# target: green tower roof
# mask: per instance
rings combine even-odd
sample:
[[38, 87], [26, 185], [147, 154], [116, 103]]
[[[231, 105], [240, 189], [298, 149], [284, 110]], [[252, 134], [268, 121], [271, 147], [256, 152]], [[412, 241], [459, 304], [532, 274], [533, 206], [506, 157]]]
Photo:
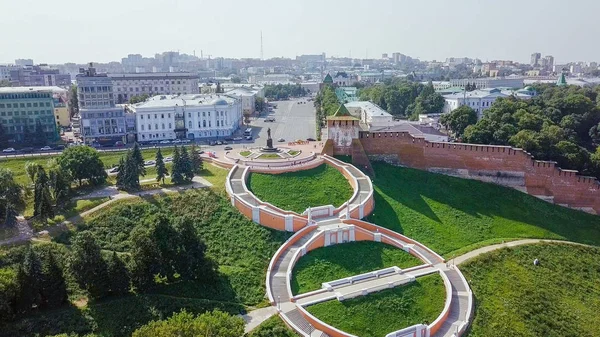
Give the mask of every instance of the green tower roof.
[[556, 85], [559, 86], [566, 86], [567, 84], [565, 76], [564, 72], [563, 74], [562, 72], [558, 79]]
[[344, 104], [340, 104], [339, 108], [337, 110], [334, 114], [333, 116], [336, 117], [344, 117], [351, 116], [350, 112], [347, 109]]
[[323, 80], [323, 83], [327, 83], [332, 84], [333, 82], [333, 80], [330, 74], [328, 73]]

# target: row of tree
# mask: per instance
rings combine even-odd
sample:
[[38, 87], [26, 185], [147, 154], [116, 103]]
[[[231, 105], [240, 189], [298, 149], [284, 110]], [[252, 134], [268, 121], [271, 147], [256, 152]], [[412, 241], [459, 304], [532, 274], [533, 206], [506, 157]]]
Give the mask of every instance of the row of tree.
[[64, 170], [58, 163], [56, 159], [48, 160], [46, 167], [34, 162], [27, 162], [25, 165], [25, 170], [32, 185], [34, 194], [34, 211], [33, 215], [39, 220], [44, 223], [50, 218], [54, 217], [54, 211], [56, 207], [60, 207], [68, 198], [70, 194], [71, 179], [68, 175], [68, 171]]
[[308, 95], [308, 91], [299, 84], [278, 84], [276, 85], [266, 85], [264, 89], [264, 93], [265, 97], [271, 100], [285, 100], [291, 97], [300, 97]]
[[[145, 162], [137, 142], [133, 148], [128, 151], [125, 156], [121, 157], [118, 168], [116, 184], [119, 189], [130, 190], [137, 190], [141, 188], [139, 177], [146, 175]], [[183, 146], [179, 148], [175, 146], [173, 153], [171, 176], [172, 183], [177, 184], [189, 183], [197, 173], [199, 175], [203, 168], [203, 160], [193, 144], [189, 151]], [[156, 173], [157, 173], [156, 181], [164, 184], [166, 176], [170, 175], [159, 147], [156, 153], [155, 160]]]
[[41, 309], [57, 308], [68, 303], [68, 296], [85, 292], [90, 301], [110, 296], [127, 294], [132, 291], [141, 292], [149, 291], [158, 284], [183, 280], [214, 281], [216, 265], [205, 256], [206, 247], [199, 237], [190, 221], [179, 219], [173, 221], [163, 214], [158, 214], [151, 219], [134, 227], [131, 234], [131, 248], [129, 254], [120, 255], [115, 252], [103, 252], [93, 235], [88, 231], [81, 232], [71, 240], [70, 251], [56, 244], [44, 244], [25, 247], [11, 251], [10, 264], [0, 268], [0, 321], [8, 321]]
[[479, 121], [472, 117], [476, 114], [469, 107], [462, 107], [441, 119], [441, 122], [451, 129], [455, 136], [465, 142], [483, 144], [509, 145], [522, 148], [533, 155], [536, 159], [556, 161], [562, 168], [579, 170], [582, 174], [600, 176], [600, 86], [593, 88], [582, 88], [575, 86], [558, 87], [553, 85], [540, 85], [535, 88], [540, 95], [530, 100], [520, 100], [513, 97], [498, 99], [483, 115]]
[[419, 114], [424, 114], [441, 113], [444, 105], [444, 99], [440, 94], [436, 93], [431, 82], [427, 85], [417, 82], [411, 82], [404, 80], [388, 80], [386, 83], [372, 86], [360, 90], [359, 95], [360, 99], [370, 101], [378, 105], [383, 109], [394, 115], [402, 117], [406, 117], [412, 120], [417, 120]]

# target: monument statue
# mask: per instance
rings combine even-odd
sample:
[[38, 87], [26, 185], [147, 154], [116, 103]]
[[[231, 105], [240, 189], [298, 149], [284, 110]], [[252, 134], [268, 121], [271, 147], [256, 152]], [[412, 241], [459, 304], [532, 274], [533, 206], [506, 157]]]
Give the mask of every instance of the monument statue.
[[269, 127], [267, 130], [267, 149], [271, 151], [274, 150], [273, 145], [273, 141], [271, 137], [271, 130]]

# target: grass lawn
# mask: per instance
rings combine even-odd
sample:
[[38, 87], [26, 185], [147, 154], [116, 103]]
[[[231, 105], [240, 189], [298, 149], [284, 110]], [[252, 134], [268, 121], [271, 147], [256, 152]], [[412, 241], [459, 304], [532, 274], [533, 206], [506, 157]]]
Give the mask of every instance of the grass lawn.
[[369, 221], [404, 234], [423, 243], [438, 253], [447, 257], [471, 250], [476, 247], [514, 238], [545, 238], [560, 239], [596, 245], [600, 245], [600, 217], [582, 212], [551, 204], [516, 190], [488, 183], [446, 176], [413, 169], [396, 167], [387, 164], [375, 162], [373, 167], [377, 176], [374, 180], [376, 209], [369, 217]]
[[288, 154], [291, 156], [295, 156], [301, 153], [301, 151], [297, 150], [292, 150], [288, 151]]
[[274, 315], [262, 323], [248, 334], [248, 337], [297, 337], [298, 335], [286, 325], [283, 321], [278, 315]]
[[110, 200], [108, 197], [98, 197], [100, 198], [80, 199], [76, 200], [72, 200], [68, 203], [61, 210], [60, 215], [63, 215], [67, 219], [89, 210], [101, 204]]
[[[483, 255], [460, 267], [473, 290], [476, 301], [474, 320], [470, 328], [469, 337], [521, 336], [525, 337], [544, 336], [556, 337], [563, 336], [600, 336], [600, 327], [597, 323], [600, 309], [600, 248], [593, 248], [563, 244], [538, 244], [504, 249]], [[541, 263], [535, 267], [532, 261], [537, 258]]]
[[383, 243], [368, 241], [355, 241], [316, 249], [303, 256], [293, 268], [292, 293], [298, 294], [320, 289], [322, 283], [394, 266], [401, 268], [407, 268], [423, 264], [419, 259], [400, 249]]
[[353, 191], [351, 187], [343, 175], [333, 167], [324, 164], [312, 169], [303, 171], [279, 174], [273, 174], [251, 173], [249, 181], [249, 188], [258, 198], [264, 201], [269, 202], [285, 210], [290, 210], [299, 213], [304, 212], [308, 207], [312, 207], [326, 205], [332, 205], [338, 207], [351, 198]]
[[247, 157], [253, 153], [250, 151], [241, 151], [239, 154], [244, 157]]
[[270, 154], [266, 153], [268, 154], [262, 154], [257, 158], [260, 159], [265, 159], [272, 160], [281, 159], [281, 156], [277, 154]]
[[420, 323], [430, 323], [434, 321], [443, 309], [445, 298], [445, 291], [443, 281], [438, 274], [416, 278], [416, 281], [403, 286], [340, 302], [336, 300], [321, 303], [307, 307], [308, 311], [321, 320], [343, 331], [362, 337], [381, 337], [394, 331]]

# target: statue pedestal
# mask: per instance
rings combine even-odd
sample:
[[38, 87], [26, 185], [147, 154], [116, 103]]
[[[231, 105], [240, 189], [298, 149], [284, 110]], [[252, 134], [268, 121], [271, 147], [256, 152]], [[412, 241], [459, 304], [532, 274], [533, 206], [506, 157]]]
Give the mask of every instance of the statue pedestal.
[[273, 141], [270, 137], [268, 140], [267, 138], [267, 148], [272, 149], [273, 147]]

